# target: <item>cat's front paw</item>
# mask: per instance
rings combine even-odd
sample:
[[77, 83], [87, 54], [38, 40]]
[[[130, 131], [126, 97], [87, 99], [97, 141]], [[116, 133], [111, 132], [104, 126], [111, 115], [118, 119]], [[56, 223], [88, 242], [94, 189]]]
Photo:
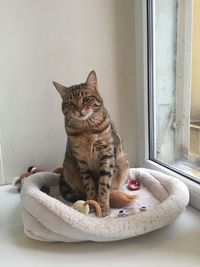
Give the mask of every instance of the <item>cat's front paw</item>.
[[105, 205], [107, 206], [101, 206], [101, 209], [102, 217], [108, 216], [110, 213], [110, 209], [109, 205]]

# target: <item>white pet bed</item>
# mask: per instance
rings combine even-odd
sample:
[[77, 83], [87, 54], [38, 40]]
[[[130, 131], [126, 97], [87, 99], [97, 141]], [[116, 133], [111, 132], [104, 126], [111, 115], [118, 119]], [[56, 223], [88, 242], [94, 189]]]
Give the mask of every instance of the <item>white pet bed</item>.
[[[130, 194], [138, 194], [137, 199], [133, 202], [132, 207], [131, 214], [125, 217], [116, 217], [119, 210], [113, 209], [111, 213], [108, 217], [98, 218], [93, 215], [85, 215], [71, 208], [69, 204], [63, 203], [64, 201], [60, 195], [58, 189], [59, 175], [47, 172], [38, 173], [31, 176], [24, 182], [21, 192], [21, 198], [24, 229], [26, 235], [34, 239], [51, 242], [76, 242], [89, 240], [96, 241], [111, 241], [134, 237], [160, 228], [165, 226], [171, 222], [183, 211], [189, 200], [189, 195], [187, 187], [179, 180], [173, 177], [167, 176], [162, 173], [146, 169], [138, 168], [140, 169], [130, 169], [128, 180], [137, 178], [143, 185], [140, 190], [133, 193], [129, 191]], [[44, 185], [50, 186], [50, 195], [41, 192], [40, 188]], [[144, 212], [140, 211], [140, 206], [144, 206], [148, 209]], [[126, 190], [127, 186], [125, 184], [122, 190]]]

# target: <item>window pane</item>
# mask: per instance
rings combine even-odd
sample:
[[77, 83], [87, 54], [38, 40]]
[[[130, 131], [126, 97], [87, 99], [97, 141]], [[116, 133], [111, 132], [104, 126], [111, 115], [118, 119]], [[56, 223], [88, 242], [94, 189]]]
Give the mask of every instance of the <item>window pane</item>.
[[149, 53], [150, 109], [150, 138], [151, 142], [150, 147], [150, 158], [160, 162], [178, 170], [189, 176], [197, 181], [200, 181], [200, 97], [200, 52], [199, 48], [200, 42], [200, 1], [196, 0], [191, 1], [183, 0], [155, 0], [153, 1], [148, 1]]

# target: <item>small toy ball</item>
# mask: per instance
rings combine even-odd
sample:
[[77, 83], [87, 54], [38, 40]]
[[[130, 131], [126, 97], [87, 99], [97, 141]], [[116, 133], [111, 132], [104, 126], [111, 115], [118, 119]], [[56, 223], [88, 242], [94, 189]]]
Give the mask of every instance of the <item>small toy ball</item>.
[[90, 214], [89, 213], [89, 206], [87, 203], [85, 206], [85, 201], [81, 200], [79, 200], [75, 202], [72, 206], [72, 208], [73, 208], [78, 211], [86, 215]]

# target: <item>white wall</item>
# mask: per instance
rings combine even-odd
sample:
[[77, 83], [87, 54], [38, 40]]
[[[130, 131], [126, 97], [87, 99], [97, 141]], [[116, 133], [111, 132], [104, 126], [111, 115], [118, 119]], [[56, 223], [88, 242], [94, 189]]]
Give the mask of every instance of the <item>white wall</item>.
[[16, 176], [23, 171], [30, 165], [35, 164], [50, 169], [62, 164], [66, 143], [63, 116], [60, 108], [61, 100], [57, 92], [52, 85], [52, 80], [68, 85], [84, 81], [89, 71], [95, 69], [99, 78], [100, 89], [104, 98], [105, 103], [124, 140], [124, 145], [131, 163], [137, 163], [136, 146], [134, 80], [134, 48], [133, 31], [134, 27], [133, 14], [133, 1], [129, 0], [83, 0], [14, 0], [0, 0], [0, 30], [1, 34], [0, 49], [0, 71], [1, 75], [0, 94], [0, 142], [2, 149], [2, 154], [5, 180], [9, 181], [12, 176]]

